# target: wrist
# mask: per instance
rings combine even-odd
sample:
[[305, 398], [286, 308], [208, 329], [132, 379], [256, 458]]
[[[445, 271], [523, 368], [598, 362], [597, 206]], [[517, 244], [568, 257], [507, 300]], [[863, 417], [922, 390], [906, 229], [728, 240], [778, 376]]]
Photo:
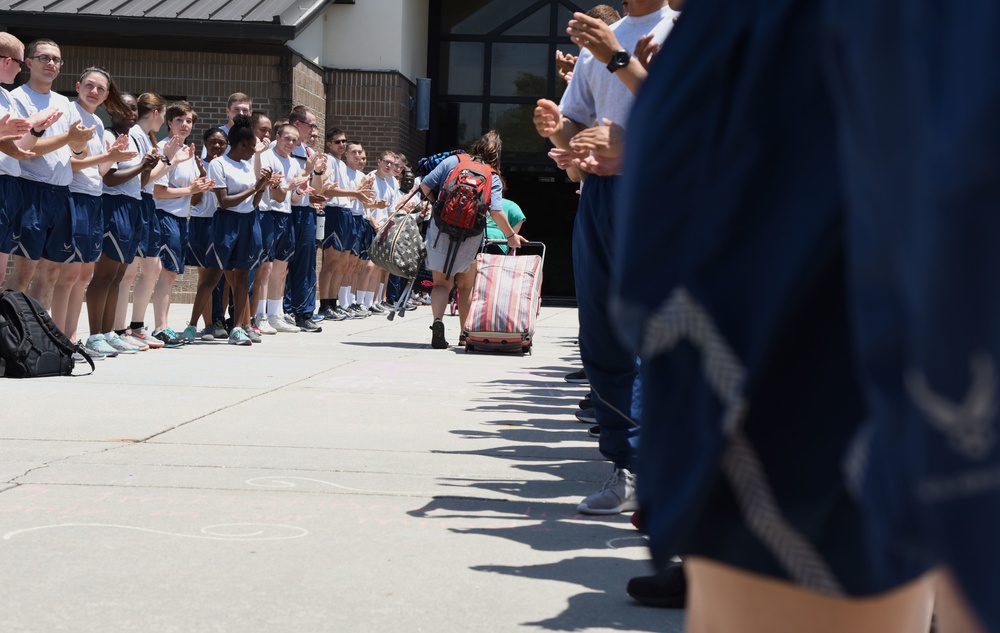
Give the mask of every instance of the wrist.
[[40, 132], [36, 130], [33, 126], [30, 130], [30, 134], [35, 137], [37, 138], [41, 138], [44, 134], [44, 130]]

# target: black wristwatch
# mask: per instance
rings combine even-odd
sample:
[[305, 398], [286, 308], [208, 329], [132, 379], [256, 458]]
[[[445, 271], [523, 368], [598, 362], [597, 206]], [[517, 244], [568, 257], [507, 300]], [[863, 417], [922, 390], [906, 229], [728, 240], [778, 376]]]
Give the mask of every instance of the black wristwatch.
[[631, 58], [631, 56], [627, 50], [623, 49], [619, 49], [613, 53], [607, 67], [609, 72], [614, 73], [618, 70], [629, 65]]

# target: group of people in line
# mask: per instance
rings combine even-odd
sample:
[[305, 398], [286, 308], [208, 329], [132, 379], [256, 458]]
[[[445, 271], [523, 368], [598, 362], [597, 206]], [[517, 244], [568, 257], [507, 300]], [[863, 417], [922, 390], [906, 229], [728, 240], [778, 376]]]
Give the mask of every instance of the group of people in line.
[[[396, 210], [429, 215], [429, 203], [447, 175], [441, 169], [428, 175], [422, 188], [401, 152], [383, 150], [369, 173], [366, 149], [337, 127], [327, 131], [321, 148], [315, 113], [300, 104], [281, 120], [253, 108], [251, 96], [236, 92], [227, 99], [227, 124], [204, 131], [199, 149], [190, 137], [199, 115], [186, 100], [169, 104], [156, 93], [122, 93], [107, 69], [89, 66], [79, 74], [73, 102], [52, 89], [64, 63], [58, 43], [41, 38], [25, 45], [10, 33], [0, 33], [0, 82], [10, 85], [25, 68], [28, 80], [10, 92], [0, 87], [0, 283], [6, 288], [29, 293], [47, 308], [56, 326], [74, 341], [85, 301], [90, 332], [82, 348], [93, 360], [218, 338], [242, 347], [262, 342], [262, 335], [322, 331], [322, 323], [386, 313], [401, 293], [403, 283], [375, 265], [366, 253], [378, 227]], [[456, 278], [460, 289], [459, 310], [467, 314], [474, 263], [463, 256], [452, 274], [435, 279], [430, 299], [438, 321]], [[185, 327], [174, 330], [169, 312], [175, 280], [191, 265], [198, 268], [197, 292]], [[501, 140], [494, 131], [471, 149], [499, 168]], [[501, 211], [501, 195], [496, 195], [493, 221], [513, 247], [521, 240]], [[97, 108], [104, 108], [111, 123], [105, 128]], [[434, 347], [441, 347], [443, 333], [435, 328]], [[432, 269], [438, 244], [429, 241]], [[317, 248], [322, 248], [322, 264], [317, 275]], [[13, 258], [12, 273], [4, 280], [9, 258]], [[145, 323], [152, 302], [153, 324]]]

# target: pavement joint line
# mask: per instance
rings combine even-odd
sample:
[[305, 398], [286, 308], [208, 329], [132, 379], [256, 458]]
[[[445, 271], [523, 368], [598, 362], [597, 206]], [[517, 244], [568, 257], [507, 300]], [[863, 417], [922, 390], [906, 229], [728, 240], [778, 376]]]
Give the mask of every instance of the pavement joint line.
[[[276, 392], [301, 381], [310, 380], [321, 375], [352, 364], [357, 363], [357, 361], [352, 359], [348, 362], [321, 370], [312, 374], [272, 388], [265, 391], [261, 391], [239, 401], [226, 405], [205, 413], [189, 420], [181, 422], [169, 428], [164, 429], [145, 438], [140, 439], [133, 443], [145, 443], [157, 437], [213, 415], [222, 411], [244, 404], [253, 400]], [[107, 450], [115, 450], [121, 447], [112, 447]]]

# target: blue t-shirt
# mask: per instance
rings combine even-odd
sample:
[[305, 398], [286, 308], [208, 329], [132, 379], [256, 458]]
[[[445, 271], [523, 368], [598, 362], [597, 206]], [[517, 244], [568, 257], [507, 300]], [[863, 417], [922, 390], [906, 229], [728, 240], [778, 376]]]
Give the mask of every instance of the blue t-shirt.
[[[420, 183], [425, 185], [437, 195], [445, 181], [452, 171], [459, 163], [459, 158], [456, 154], [447, 158], [435, 167]], [[502, 211], [503, 190], [501, 180], [498, 174], [494, 173], [492, 179], [490, 207], [492, 211]]]

